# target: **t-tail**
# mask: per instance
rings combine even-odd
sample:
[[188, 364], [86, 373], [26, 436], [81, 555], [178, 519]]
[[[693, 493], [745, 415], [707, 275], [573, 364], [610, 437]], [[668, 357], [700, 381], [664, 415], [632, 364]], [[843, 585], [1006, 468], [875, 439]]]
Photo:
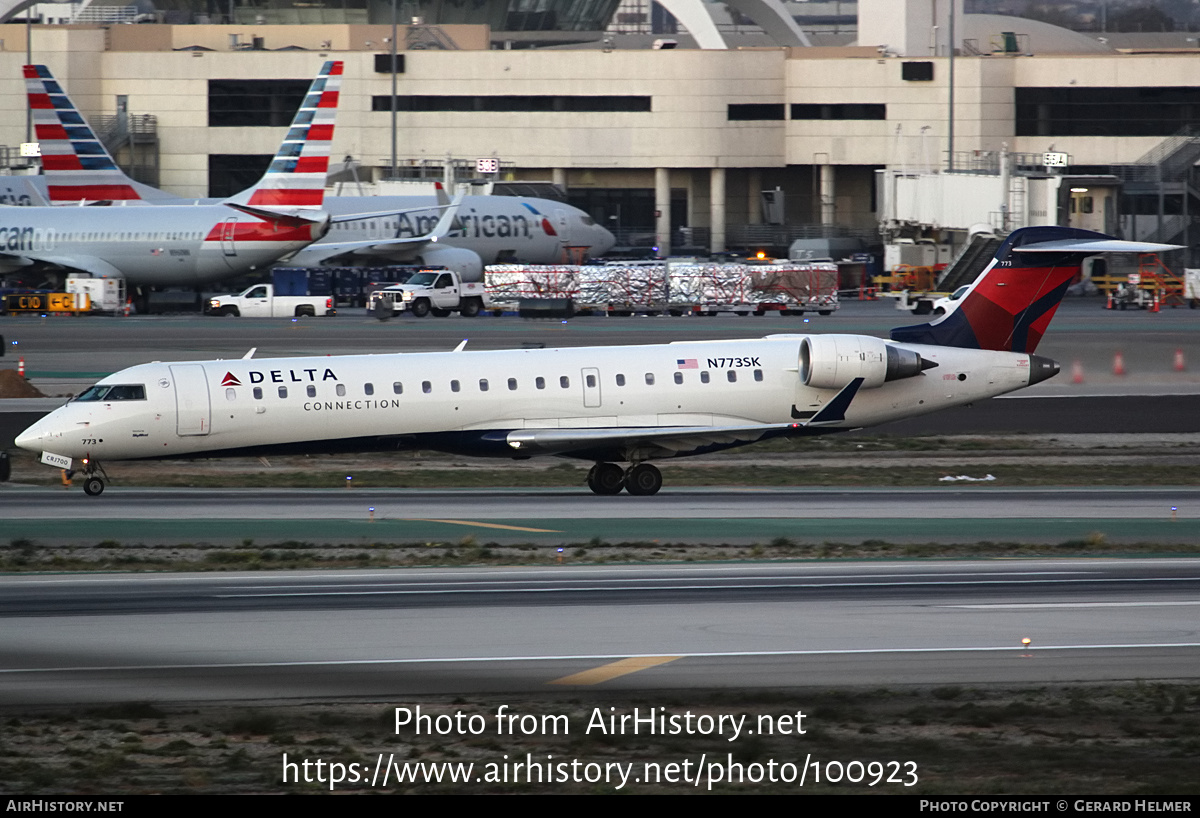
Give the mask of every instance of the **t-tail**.
[[1180, 248], [1174, 245], [1119, 240], [1101, 233], [1068, 227], [1040, 226], [1019, 229], [1010, 234], [999, 247], [992, 261], [951, 312], [930, 323], [896, 328], [891, 331], [891, 339], [897, 342], [1028, 353], [1035, 351], [1068, 288], [1079, 273], [1083, 258], [1103, 253], [1139, 253], [1162, 252]]
[[84, 204], [105, 201], [140, 201], [143, 197], [131, 179], [120, 170], [109, 153], [45, 65], [25, 65], [23, 69], [36, 137], [39, 143], [50, 205]]
[[256, 185], [226, 200], [225, 204], [256, 216], [272, 218], [272, 214], [290, 213], [300, 217], [306, 211], [319, 211], [323, 204], [330, 153], [343, 70], [342, 61], [329, 61], [324, 64], [296, 114], [285, 138], [267, 171]]

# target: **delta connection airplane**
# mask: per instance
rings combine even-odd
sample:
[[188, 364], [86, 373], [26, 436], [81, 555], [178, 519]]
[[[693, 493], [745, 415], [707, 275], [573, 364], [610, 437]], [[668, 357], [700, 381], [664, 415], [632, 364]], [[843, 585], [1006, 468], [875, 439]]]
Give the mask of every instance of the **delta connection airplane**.
[[[565, 203], [539, 198], [503, 196], [466, 196], [459, 207], [453, 228], [440, 235], [433, 231], [450, 202], [438, 184], [439, 196], [326, 196], [323, 208], [334, 216], [332, 229], [315, 243], [287, 258], [290, 266], [412, 263], [450, 268], [469, 281], [482, 280], [484, 265], [498, 263], [561, 264], [567, 252], [579, 252], [588, 257], [602, 256], [616, 243], [613, 235], [584, 212]], [[133, 181], [120, 169], [46, 66], [25, 66], [26, 86], [43, 158], [44, 177], [13, 177], [30, 180], [31, 190], [20, 192], [0, 186], [0, 203], [70, 205], [100, 202], [128, 205], [186, 205], [220, 203], [179, 198]]]
[[1014, 231], [956, 309], [931, 323], [894, 329], [890, 339], [844, 334], [779, 334], [759, 339], [624, 346], [467, 352], [462, 344], [452, 352], [365, 355], [144, 364], [115, 373], [27, 429], [15, 441], [22, 448], [41, 453], [44, 464], [83, 471], [87, 495], [101, 494], [106, 476], [100, 463], [118, 460], [403, 450], [415, 448], [518, 459], [552, 454], [595, 461], [586, 481], [595, 494], [651, 495], [660, 489], [663, 477], [650, 460], [712, 452], [774, 437], [829, 434], [928, 413], [1014, 391], [1055, 376], [1060, 365], [1034, 352], [1084, 256], [1107, 252], [1156, 252], [1175, 246], [1123, 241], [1075, 228], [1035, 227]]
[[[328, 61], [315, 80], [267, 172], [254, 187], [220, 203], [187, 207], [148, 205], [140, 207], [16, 207], [0, 209], [0, 275], [36, 266], [88, 273], [98, 277], [122, 277], [132, 284], [191, 286], [234, 276], [268, 264], [311, 243], [329, 231], [331, 216], [321, 208], [342, 72], [342, 62]], [[51, 79], [36, 77], [48, 93], [30, 96], [39, 141], [68, 143], [78, 124], [61, 106], [74, 109]], [[102, 147], [90, 155], [50, 152], [43, 159], [48, 168], [79, 172], [78, 188], [86, 197], [118, 193], [104, 179], [116, 167]]]

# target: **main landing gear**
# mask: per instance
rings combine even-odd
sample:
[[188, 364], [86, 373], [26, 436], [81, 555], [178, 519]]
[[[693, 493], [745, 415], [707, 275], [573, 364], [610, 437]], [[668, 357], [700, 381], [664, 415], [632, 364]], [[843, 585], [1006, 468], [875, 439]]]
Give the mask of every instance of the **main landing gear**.
[[597, 495], [617, 495], [624, 489], [631, 495], [640, 496], [648, 496], [657, 493], [662, 485], [662, 474], [656, 467], [648, 463], [636, 464], [625, 470], [613, 463], [596, 463], [588, 473], [587, 482], [589, 488]]

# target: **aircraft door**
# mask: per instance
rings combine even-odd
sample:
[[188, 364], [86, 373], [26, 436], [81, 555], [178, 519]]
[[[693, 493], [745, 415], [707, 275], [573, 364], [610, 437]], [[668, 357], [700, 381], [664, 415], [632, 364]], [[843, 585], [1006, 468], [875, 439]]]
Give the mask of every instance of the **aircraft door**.
[[235, 217], [224, 220], [221, 230], [221, 244], [224, 255], [228, 257], [235, 257], [237, 254], [235, 242], [236, 232], [236, 226], [239, 220]]
[[175, 386], [175, 398], [178, 436], [197, 436], [209, 434], [211, 418], [210, 398], [207, 383], [202, 365], [174, 365], [170, 366]]
[[581, 371], [581, 378], [583, 386], [583, 399], [585, 408], [597, 408], [601, 406], [601, 395], [599, 370], [596, 368], [583, 368]]
[[565, 247], [570, 243], [570, 215], [568, 211], [561, 209], [556, 209], [555, 214], [556, 230], [558, 234], [560, 244]]

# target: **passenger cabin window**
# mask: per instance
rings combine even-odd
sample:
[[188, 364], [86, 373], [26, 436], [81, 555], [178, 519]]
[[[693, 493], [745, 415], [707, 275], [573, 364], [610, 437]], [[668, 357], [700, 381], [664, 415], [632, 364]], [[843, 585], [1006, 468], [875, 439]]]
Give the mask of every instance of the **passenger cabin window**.
[[763, 373], [761, 369], [754, 369], [754, 379], [757, 383], [763, 381]]
[[372, 396], [374, 393], [374, 388], [373, 383], [365, 383], [364, 386], [364, 394], [367, 396]]
[[515, 391], [517, 388], [517, 378], [509, 378], [507, 382], [509, 391]]
[[707, 371], [700, 371], [700, 382], [706, 384], [710, 382], [710, 373]]
[[279, 386], [278, 389], [278, 396], [285, 399], [288, 395], [287, 386]]
[[654, 377], [653, 373], [646, 373], [645, 377], [645, 381], [647, 385], [653, 385], [655, 381], [654, 382]]
[[399, 395], [403, 393], [403, 387], [401, 382], [393, 382], [393, 393]]
[[452, 380], [450, 383], [450, 387], [452, 392], [456, 393], [460, 391], [460, 382], [457, 380]]
[[479, 388], [481, 392], [488, 392], [489, 386], [487, 379], [480, 379], [479, 384]]
[[683, 376], [682, 372], [674, 372], [674, 382], [677, 384], [683, 384]]
[[545, 388], [546, 382], [544, 377], [539, 376], [535, 380], [535, 385], [537, 389], [541, 390]]
[[231, 387], [225, 390], [226, 396], [228, 401], [232, 401], [236, 400], [236, 390]]
[[565, 389], [569, 388], [570, 384], [568, 376], [560, 376], [560, 387]]
[[346, 394], [346, 388], [344, 384], [338, 383], [335, 388], [336, 394], [339, 397], [344, 397]]
[[617, 386], [624, 386], [626, 382], [624, 374], [617, 374], [615, 380]]
[[253, 387], [253, 395], [254, 399], [259, 400], [263, 399], [263, 391], [261, 387]]
[[431, 393], [432, 389], [431, 382], [427, 381], [422, 381], [422, 391], [427, 394]]
[[306, 388], [306, 393], [308, 397], [312, 398], [316, 397], [316, 389], [315, 385], [309, 384]]
[[737, 379], [737, 375], [736, 370], [728, 370], [727, 374], [727, 378], [729, 382], [734, 383]]
[[586, 386], [589, 388], [594, 388], [596, 385], [596, 377], [592, 374], [588, 374], [586, 377]]

